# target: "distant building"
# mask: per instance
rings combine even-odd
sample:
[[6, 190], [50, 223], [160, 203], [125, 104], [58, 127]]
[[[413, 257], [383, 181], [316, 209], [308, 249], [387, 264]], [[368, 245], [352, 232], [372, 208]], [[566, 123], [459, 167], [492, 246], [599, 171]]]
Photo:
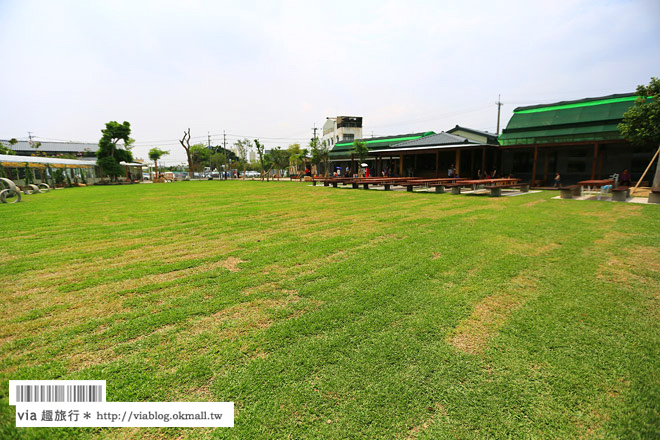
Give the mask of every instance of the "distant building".
[[490, 132], [478, 130], [466, 127], [462, 127], [458, 125], [451, 129], [446, 131], [446, 133], [452, 134], [457, 136], [461, 136], [470, 140], [481, 143], [491, 145], [499, 145], [498, 140], [498, 135]]
[[34, 148], [35, 142], [31, 143], [28, 141], [20, 141], [11, 147], [8, 140], [0, 140], [0, 143], [12, 149], [17, 155], [26, 156], [30, 156], [36, 153], [41, 152], [49, 156], [66, 155], [72, 155], [80, 157], [94, 157], [99, 148], [98, 144], [92, 143], [66, 142], [41, 142], [38, 148]]
[[350, 116], [328, 117], [322, 129], [321, 143], [324, 143], [332, 149], [337, 143], [344, 142], [352, 142], [356, 139], [362, 139], [362, 117]]
[[256, 152], [252, 150], [250, 150], [248, 155], [249, 157], [249, 162], [252, 163], [256, 162], [257, 161]]

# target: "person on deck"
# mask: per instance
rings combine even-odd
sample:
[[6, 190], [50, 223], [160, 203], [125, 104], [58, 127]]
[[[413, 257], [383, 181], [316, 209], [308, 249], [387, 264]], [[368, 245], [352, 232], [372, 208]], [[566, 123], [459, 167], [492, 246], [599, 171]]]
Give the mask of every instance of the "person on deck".
[[554, 179], [554, 183], [553, 187], [557, 188], [561, 187], [561, 177], [559, 173], [557, 172], [555, 177]]
[[454, 177], [455, 173], [455, 171], [454, 164], [452, 164], [448, 170], [448, 177]]
[[631, 177], [630, 173], [626, 168], [621, 174], [619, 177], [619, 185], [622, 186], [632, 186]]
[[370, 170], [368, 166], [365, 171], [365, 177], [368, 178], [370, 177]]

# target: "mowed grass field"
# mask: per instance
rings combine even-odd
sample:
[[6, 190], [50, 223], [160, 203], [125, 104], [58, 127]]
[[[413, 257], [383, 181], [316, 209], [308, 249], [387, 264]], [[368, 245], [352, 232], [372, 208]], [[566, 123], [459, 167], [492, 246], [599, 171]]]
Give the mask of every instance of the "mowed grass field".
[[[240, 438], [244, 439], [299, 438], [439, 439], [446, 438], [654, 438], [660, 437], [660, 206], [554, 200], [556, 191], [501, 198], [335, 189], [288, 182], [207, 182], [78, 188], [25, 197], [21, 204], [0, 206], [0, 438]], [[8, 379], [107, 379], [108, 401], [235, 401], [235, 428], [14, 429], [14, 408], [8, 405]]]

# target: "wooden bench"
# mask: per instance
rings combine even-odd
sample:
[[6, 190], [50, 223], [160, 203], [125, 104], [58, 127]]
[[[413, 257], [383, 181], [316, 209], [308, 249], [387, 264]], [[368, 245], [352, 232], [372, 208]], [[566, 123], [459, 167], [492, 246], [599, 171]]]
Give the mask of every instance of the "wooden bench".
[[502, 185], [488, 185], [483, 188], [490, 190], [490, 197], [499, 197], [502, 195], [501, 191], [502, 189], [519, 188], [521, 192], [529, 192], [529, 184], [521, 183], [522, 184]]
[[465, 186], [464, 184], [458, 183], [449, 183], [442, 185], [446, 188], [451, 188], [452, 192], [452, 194], [460, 194], [461, 192], [461, 188]]
[[615, 201], [620, 201], [625, 202], [630, 196], [630, 188], [627, 186], [620, 186], [612, 189], [612, 200]]
[[560, 187], [560, 197], [563, 199], [572, 199], [574, 195], [575, 196], [579, 196], [580, 194], [580, 187], [577, 185], [572, 185], [570, 186]]
[[649, 203], [653, 203], [660, 204], [660, 187], [653, 187], [649, 193], [648, 202]]

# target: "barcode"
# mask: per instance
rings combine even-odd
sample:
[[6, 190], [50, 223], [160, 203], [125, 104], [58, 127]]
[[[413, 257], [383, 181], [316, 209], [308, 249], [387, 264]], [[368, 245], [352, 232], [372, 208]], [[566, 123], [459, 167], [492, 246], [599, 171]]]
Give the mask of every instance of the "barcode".
[[102, 385], [16, 385], [15, 402], [102, 402], [104, 396]]

